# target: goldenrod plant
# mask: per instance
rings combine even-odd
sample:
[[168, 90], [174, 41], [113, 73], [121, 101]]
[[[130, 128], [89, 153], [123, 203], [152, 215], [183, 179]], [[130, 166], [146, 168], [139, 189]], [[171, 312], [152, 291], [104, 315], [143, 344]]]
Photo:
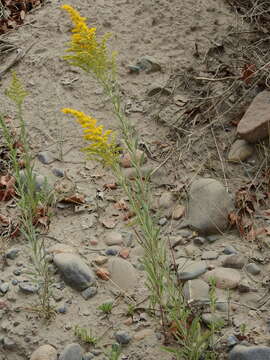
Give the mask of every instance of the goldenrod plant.
[[17, 199], [17, 205], [20, 211], [20, 230], [23, 236], [28, 242], [30, 249], [31, 258], [32, 262], [29, 266], [29, 275], [32, 281], [36, 283], [39, 287], [39, 292], [40, 304], [34, 310], [47, 319], [51, 317], [54, 312], [50, 304], [51, 296], [51, 289], [52, 281], [45, 253], [43, 240], [34, 225], [34, 221], [37, 214], [37, 210], [41, 205], [46, 206], [50, 197], [47, 191], [46, 183], [43, 188], [37, 191], [36, 186], [36, 181], [28, 139], [27, 135], [25, 122], [23, 116], [23, 104], [27, 93], [24, 88], [22, 82], [13, 71], [11, 84], [5, 93], [16, 105], [20, 131], [19, 138], [23, 151], [21, 156], [24, 166], [23, 173], [18, 160], [18, 152], [17, 148], [14, 144], [15, 140], [1, 113], [0, 116], [0, 123], [6, 144], [9, 149], [9, 155], [13, 172], [16, 182], [15, 186]]
[[61, 6], [70, 16], [73, 23], [72, 36], [67, 51], [68, 55], [63, 57], [72, 65], [79, 67], [94, 78], [103, 88], [105, 95], [111, 100], [113, 112], [119, 123], [119, 130], [125, 150], [129, 153], [136, 175], [132, 181], [125, 177], [119, 162], [120, 150], [115, 141], [117, 135], [109, 129], [105, 130], [102, 125], [98, 125], [97, 120], [77, 110], [71, 109], [62, 109], [64, 113], [73, 115], [82, 127], [84, 132], [83, 137], [89, 145], [84, 149], [91, 157], [102, 161], [105, 166], [109, 166], [128, 197], [131, 210], [136, 214], [136, 220], [134, 228], [139, 242], [144, 250], [143, 264], [147, 275], [147, 285], [149, 290], [150, 308], [156, 310], [156, 314], [160, 315], [163, 327], [165, 341], [167, 340], [168, 328], [169, 323], [173, 321], [177, 324], [176, 338], [181, 346], [174, 352], [177, 359], [188, 360], [199, 360], [209, 347], [211, 335], [209, 331], [204, 332], [198, 316], [192, 317], [192, 312], [185, 302], [177, 276], [176, 271], [171, 270], [165, 241], [160, 234], [160, 228], [151, 214], [150, 201], [150, 177], [142, 173], [141, 162], [137, 157], [138, 139], [132, 126], [126, 117], [121, 104], [121, 97], [117, 77], [116, 54], [108, 50], [107, 44], [110, 34], [106, 34], [98, 41], [96, 28], [87, 26], [86, 18], [82, 17], [74, 8], [68, 5]]

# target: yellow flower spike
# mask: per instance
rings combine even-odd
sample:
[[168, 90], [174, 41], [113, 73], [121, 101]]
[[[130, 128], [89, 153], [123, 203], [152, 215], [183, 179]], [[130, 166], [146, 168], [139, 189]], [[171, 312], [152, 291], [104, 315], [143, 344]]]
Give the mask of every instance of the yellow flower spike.
[[111, 166], [117, 162], [118, 160], [120, 148], [116, 145], [115, 140], [115, 133], [111, 130], [104, 130], [104, 127], [101, 125], [97, 126], [97, 120], [77, 110], [68, 108], [63, 108], [62, 111], [64, 114], [68, 114], [73, 115], [78, 123], [82, 126], [84, 135], [83, 136], [86, 141], [91, 142], [86, 148], [82, 149], [89, 154], [90, 158], [94, 158], [102, 161], [105, 165], [109, 165]]

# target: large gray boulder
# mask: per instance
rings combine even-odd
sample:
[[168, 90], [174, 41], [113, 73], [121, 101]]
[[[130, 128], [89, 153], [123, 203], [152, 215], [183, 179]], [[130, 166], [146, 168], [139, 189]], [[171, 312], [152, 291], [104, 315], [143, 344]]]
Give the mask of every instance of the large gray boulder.
[[229, 354], [229, 360], [270, 360], [270, 347], [262, 346], [250, 346], [236, 345], [233, 349]]

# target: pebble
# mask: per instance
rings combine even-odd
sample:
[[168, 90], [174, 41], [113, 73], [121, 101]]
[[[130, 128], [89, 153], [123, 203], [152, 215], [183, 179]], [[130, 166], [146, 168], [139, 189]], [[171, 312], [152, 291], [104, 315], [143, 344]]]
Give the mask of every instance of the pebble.
[[16, 344], [14, 340], [9, 337], [4, 337], [2, 342], [3, 346], [4, 349], [9, 350], [14, 350], [16, 348]]
[[111, 258], [108, 263], [108, 268], [111, 275], [111, 280], [115, 283], [123, 290], [128, 290], [132, 289], [136, 286], [137, 282], [137, 276], [135, 268], [131, 265], [131, 263], [121, 258]]
[[239, 340], [235, 337], [237, 336], [231, 335], [229, 337], [228, 335], [227, 342], [228, 347], [230, 347], [230, 348], [234, 346], [239, 343]]
[[20, 282], [19, 284], [19, 288], [23, 293], [28, 294], [33, 294], [38, 292], [40, 287], [39, 286], [39, 285], [31, 283], [32, 282]]
[[232, 246], [228, 246], [224, 248], [223, 253], [226, 255], [236, 254], [239, 252]]
[[57, 360], [57, 352], [55, 348], [50, 345], [49, 345], [46, 344], [41, 346], [33, 352], [30, 358], [30, 360]]
[[184, 250], [187, 256], [192, 257], [200, 256], [201, 252], [199, 248], [191, 244], [187, 245], [184, 249]]
[[242, 269], [244, 266], [246, 262], [246, 258], [242, 255], [238, 254], [230, 254], [232, 255], [227, 255], [222, 262], [222, 266], [227, 268]]
[[121, 233], [116, 231], [110, 231], [106, 233], [105, 240], [104, 240], [107, 246], [120, 245], [124, 244], [123, 243], [123, 238]]
[[95, 276], [93, 272], [83, 261], [79, 256], [75, 254], [65, 253], [55, 254], [53, 261], [63, 277], [65, 282], [72, 287], [77, 290], [81, 291], [87, 288], [92, 285], [95, 281]]
[[0, 286], [0, 291], [4, 294], [6, 294], [8, 292], [9, 288], [9, 284], [4, 282], [4, 284], [3, 282]]
[[167, 218], [163, 217], [164, 218], [160, 218], [158, 222], [158, 223], [160, 226], [164, 226], [167, 222]]
[[[50, 186], [49, 186], [47, 178], [44, 176], [35, 172], [33, 172], [33, 175], [35, 183], [35, 190], [38, 192], [42, 190], [50, 190]], [[21, 181], [25, 189], [27, 185], [27, 178], [26, 180], [25, 170], [20, 170], [19, 174], [20, 178], [20, 182]]]
[[16, 279], [14, 279], [11, 281], [12, 285], [16, 286], [18, 284], [18, 280]]
[[47, 151], [44, 151], [37, 154], [37, 159], [42, 163], [48, 165], [46, 164], [51, 164], [54, 160], [55, 162], [55, 158], [51, 152]]
[[207, 238], [208, 242], [212, 243], [218, 240], [220, 237], [219, 235], [214, 234], [212, 235], [207, 236]]
[[115, 338], [118, 343], [122, 345], [124, 345], [128, 344], [131, 340], [132, 339], [130, 335], [127, 332], [123, 331], [117, 331], [115, 334]]
[[65, 176], [65, 172], [61, 169], [57, 168], [53, 168], [52, 171], [53, 174], [57, 177], [63, 177]]
[[88, 288], [83, 291], [82, 292], [81, 294], [84, 299], [87, 300], [91, 298], [97, 294], [97, 288], [95, 287], [90, 287]]
[[67, 345], [61, 353], [59, 359], [60, 360], [83, 360], [83, 351], [82, 347], [78, 344], [77, 343], [74, 343]]
[[188, 280], [184, 285], [183, 289], [183, 293], [185, 297], [189, 302], [196, 301], [200, 301], [208, 300], [209, 298], [209, 285], [204, 281], [200, 279], [196, 279], [192, 280]]
[[68, 309], [66, 304], [65, 304], [61, 306], [57, 309], [57, 311], [58, 313], [63, 314], [67, 313]]
[[58, 243], [48, 248], [47, 251], [48, 254], [52, 254], [53, 255], [63, 253], [76, 254], [76, 250], [72, 246], [60, 243]]
[[212, 314], [213, 313], [204, 313], [206, 314], [202, 314], [202, 320], [203, 320], [205, 324], [209, 325], [217, 323], [220, 324], [220, 323], [224, 323], [224, 318], [216, 313]]
[[[124, 153], [120, 160], [120, 165], [124, 168], [130, 168], [133, 166], [132, 163], [131, 157], [129, 153]], [[141, 165], [146, 162], [147, 158], [144, 152], [140, 150], [136, 150], [136, 161]]]
[[248, 265], [247, 263], [245, 270], [246, 268], [246, 271], [253, 275], [259, 275], [261, 271], [261, 270], [258, 265], [257, 265], [254, 263], [249, 263]]
[[270, 347], [262, 346], [263, 345], [256, 346], [252, 346], [236, 345], [230, 352], [228, 358], [228, 360], [269, 360], [270, 358]]
[[238, 291], [241, 293], [246, 293], [250, 291], [250, 287], [249, 283], [247, 279], [243, 279], [239, 284], [238, 287]]
[[209, 282], [210, 282], [211, 278], [215, 280], [216, 287], [222, 289], [232, 289], [237, 287], [241, 280], [241, 276], [239, 272], [237, 270], [229, 268], [219, 267], [213, 270], [209, 271], [205, 274], [204, 279]]
[[17, 257], [20, 251], [21, 250], [17, 248], [13, 248], [9, 250], [8, 250], [5, 255], [6, 258], [13, 260]]
[[180, 220], [178, 219], [182, 218], [185, 213], [185, 206], [181, 205], [177, 205], [173, 208], [172, 215], [172, 219], [175, 220]]
[[94, 261], [97, 265], [101, 265], [105, 264], [108, 260], [109, 259], [105, 256], [99, 255], [101, 256], [97, 256], [94, 260]]
[[119, 252], [119, 250], [117, 249], [110, 248], [106, 250], [105, 253], [106, 255], [111, 256], [117, 256]]
[[206, 239], [203, 237], [195, 237], [193, 240], [194, 245], [199, 246], [201, 246], [205, 244], [206, 243]]
[[145, 70], [147, 73], [161, 71], [161, 66], [158, 60], [151, 56], [146, 55], [142, 57], [137, 61], [136, 66], [138, 66], [141, 70]]
[[250, 144], [245, 140], [241, 139], [237, 139], [232, 145], [228, 155], [228, 161], [230, 162], [239, 163], [243, 162], [249, 158], [253, 153], [253, 146]]
[[207, 271], [207, 267], [205, 262], [200, 262], [188, 261], [185, 259], [178, 259], [177, 262], [179, 271], [178, 272], [178, 279], [181, 280], [191, 280], [196, 278], [202, 275]]
[[213, 260], [218, 258], [218, 253], [215, 251], [206, 251], [202, 253], [201, 259], [204, 260]]
[[200, 234], [210, 235], [220, 233], [221, 231], [225, 231], [228, 226], [228, 215], [233, 206], [232, 200], [222, 183], [214, 179], [208, 178], [202, 178], [193, 182], [190, 188], [189, 195], [188, 212], [186, 221], [183, 222], [182, 226], [188, 225], [193, 229], [194, 229]]

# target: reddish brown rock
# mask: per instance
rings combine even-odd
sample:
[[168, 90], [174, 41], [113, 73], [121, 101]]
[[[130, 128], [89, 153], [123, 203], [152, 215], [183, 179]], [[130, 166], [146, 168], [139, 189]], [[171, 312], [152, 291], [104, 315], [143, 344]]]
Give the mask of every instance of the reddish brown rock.
[[238, 124], [237, 131], [241, 138], [242, 138], [249, 142], [254, 143], [270, 135], [270, 92], [265, 90], [260, 93], [256, 96], [244, 115]]

